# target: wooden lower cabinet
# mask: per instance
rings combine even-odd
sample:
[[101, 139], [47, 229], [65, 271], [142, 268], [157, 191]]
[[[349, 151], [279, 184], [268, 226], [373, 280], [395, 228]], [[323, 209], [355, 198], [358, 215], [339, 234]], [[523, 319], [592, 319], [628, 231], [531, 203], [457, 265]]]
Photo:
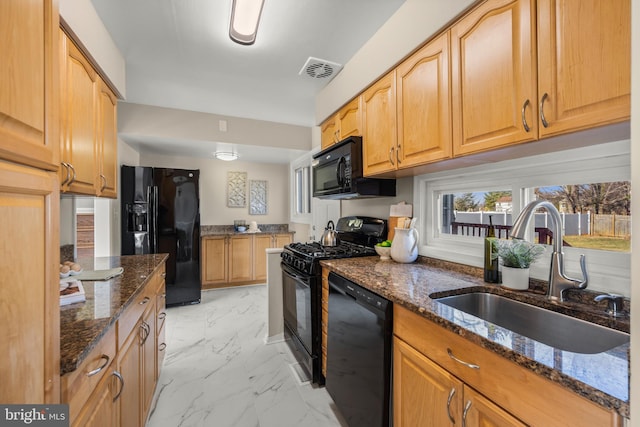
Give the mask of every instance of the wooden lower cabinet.
[[73, 427], [83, 427], [87, 426], [100, 427], [112, 427], [118, 425], [118, 412], [117, 412], [119, 400], [118, 390], [122, 390], [122, 383], [117, 380], [119, 374], [116, 370], [112, 369], [102, 379], [85, 405], [82, 411], [72, 424]]
[[[145, 425], [151, 406], [166, 347], [164, 340], [165, 298], [165, 266], [155, 273], [142, 291], [120, 316], [114, 326], [103, 336], [77, 370], [62, 376], [62, 401], [70, 404], [71, 426], [140, 427]], [[92, 375], [86, 373], [102, 365], [98, 374]]]
[[[469, 427], [486, 426], [595, 427], [622, 427], [623, 418], [613, 410], [609, 410], [478, 345], [404, 308], [394, 305], [394, 383], [393, 388], [394, 426], [444, 426], [463, 425]], [[474, 369], [459, 361], [476, 365], [481, 368]]]
[[243, 235], [241, 236], [232, 236], [228, 242], [228, 278], [229, 282], [243, 282], [252, 280], [253, 260], [253, 236]]
[[394, 341], [394, 395], [394, 426], [436, 427], [457, 425], [490, 427], [525, 426], [524, 424], [471, 388], [400, 339], [396, 337]]
[[213, 288], [234, 285], [240, 285], [265, 282], [267, 265], [265, 249], [283, 247], [292, 241], [291, 233], [283, 233], [273, 234], [261, 233], [254, 234], [203, 236], [201, 244], [201, 250], [202, 268], [201, 279], [204, 288]]

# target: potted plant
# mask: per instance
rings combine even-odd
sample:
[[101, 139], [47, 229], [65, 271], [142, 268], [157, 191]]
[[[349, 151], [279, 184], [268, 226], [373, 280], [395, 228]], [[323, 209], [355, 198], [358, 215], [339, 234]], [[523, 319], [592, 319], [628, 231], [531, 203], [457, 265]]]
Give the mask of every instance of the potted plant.
[[501, 261], [502, 265], [502, 285], [511, 289], [524, 290], [528, 289], [529, 285], [529, 268], [532, 262], [539, 258], [544, 251], [543, 246], [531, 243], [527, 241], [518, 239], [503, 240], [496, 241], [497, 251], [497, 255]]

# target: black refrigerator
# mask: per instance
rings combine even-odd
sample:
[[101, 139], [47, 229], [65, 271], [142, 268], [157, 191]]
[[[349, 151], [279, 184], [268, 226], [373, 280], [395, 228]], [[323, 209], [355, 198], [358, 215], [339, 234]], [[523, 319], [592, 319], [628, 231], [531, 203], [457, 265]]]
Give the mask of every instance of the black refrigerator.
[[201, 298], [200, 263], [199, 170], [187, 170], [163, 168], [123, 166], [121, 168], [121, 212], [122, 216], [121, 251], [122, 255], [161, 253], [170, 254], [166, 263], [166, 306], [172, 306], [199, 303]]

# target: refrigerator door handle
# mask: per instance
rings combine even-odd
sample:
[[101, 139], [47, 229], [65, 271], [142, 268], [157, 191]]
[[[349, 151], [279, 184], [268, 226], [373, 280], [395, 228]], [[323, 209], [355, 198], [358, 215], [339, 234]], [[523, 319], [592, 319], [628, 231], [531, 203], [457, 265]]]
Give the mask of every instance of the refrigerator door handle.
[[157, 253], [158, 251], [157, 234], [158, 236], [157, 227], [158, 199], [158, 186], [149, 186], [148, 189], [148, 197], [150, 213], [149, 218], [149, 230], [150, 252], [153, 253]]

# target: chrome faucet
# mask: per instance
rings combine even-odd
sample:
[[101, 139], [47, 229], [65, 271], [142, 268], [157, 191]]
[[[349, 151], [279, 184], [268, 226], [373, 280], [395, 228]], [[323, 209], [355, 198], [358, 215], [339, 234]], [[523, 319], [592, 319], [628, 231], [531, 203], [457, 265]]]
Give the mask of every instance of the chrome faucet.
[[553, 252], [551, 258], [551, 265], [549, 277], [549, 285], [547, 295], [547, 299], [554, 300], [564, 301], [564, 296], [563, 294], [566, 289], [585, 289], [588, 284], [588, 278], [587, 274], [584, 253], [580, 257], [580, 262], [583, 278], [582, 280], [574, 279], [567, 277], [564, 272], [564, 268], [562, 247], [563, 243], [562, 224], [560, 214], [553, 204], [545, 200], [538, 200], [530, 203], [524, 208], [514, 223], [511, 232], [511, 237], [515, 239], [524, 239], [526, 228], [534, 212], [539, 208], [544, 208], [550, 215], [552, 224], [553, 242]]

